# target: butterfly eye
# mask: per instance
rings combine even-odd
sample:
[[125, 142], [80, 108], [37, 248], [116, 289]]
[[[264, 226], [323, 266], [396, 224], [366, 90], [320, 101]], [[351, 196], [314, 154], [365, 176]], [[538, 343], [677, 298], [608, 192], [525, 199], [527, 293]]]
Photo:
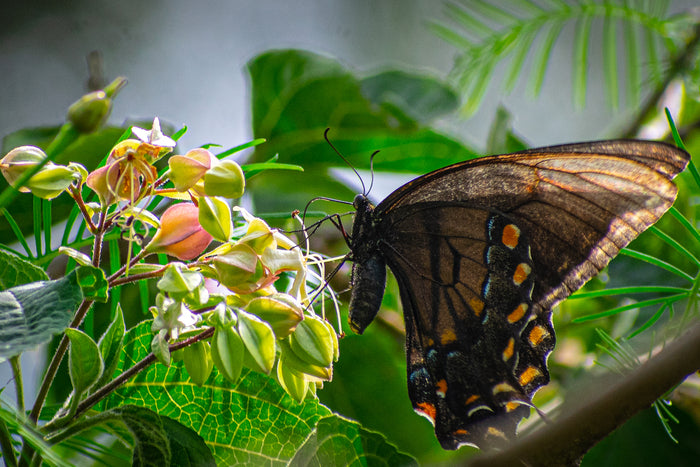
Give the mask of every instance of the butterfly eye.
[[356, 195], [353, 201], [353, 205], [354, 209], [358, 211], [363, 210], [362, 208], [367, 205], [369, 204], [369, 203], [366, 197], [362, 194], [357, 194], [359, 195]]

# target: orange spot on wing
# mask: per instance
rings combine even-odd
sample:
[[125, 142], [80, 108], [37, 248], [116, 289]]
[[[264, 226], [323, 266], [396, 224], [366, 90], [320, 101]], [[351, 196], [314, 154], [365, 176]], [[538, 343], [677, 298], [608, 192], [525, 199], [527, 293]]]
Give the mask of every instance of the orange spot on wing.
[[541, 372], [535, 367], [530, 366], [525, 370], [523, 372], [519, 378], [519, 382], [521, 386], [525, 386], [529, 384], [536, 377], [541, 375]]
[[514, 311], [509, 314], [507, 318], [508, 322], [512, 324], [517, 322], [522, 319], [528, 309], [528, 305], [525, 303], [521, 303]]
[[445, 397], [445, 396], [447, 389], [447, 384], [446, 380], [442, 379], [436, 383], [437, 393], [440, 397]]
[[502, 243], [507, 247], [511, 249], [515, 248], [519, 242], [520, 232], [519, 228], [512, 224], [509, 224], [504, 227], [502, 235]]
[[465, 405], [468, 405], [475, 401], [479, 399], [480, 397], [479, 395], [473, 394], [475, 395], [471, 395], [465, 402]]
[[429, 417], [434, 422], [436, 418], [436, 409], [434, 405], [430, 403], [426, 402], [422, 402], [417, 404], [417, 406], [416, 410], [417, 410]]
[[469, 303], [469, 304], [477, 317], [480, 317], [484, 307], [484, 302], [481, 300], [477, 298], [472, 298]]
[[446, 345], [453, 342], [457, 340], [457, 337], [455, 333], [452, 329], [447, 329], [442, 333], [441, 338], [441, 344]]
[[508, 361], [513, 355], [514, 351], [514, 338], [510, 338], [506, 347], [503, 351], [502, 356], [504, 362]]
[[519, 263], [513, 275], [513, 281], [516, 285], [520, 285], [527, 279], [531, 272], [531, 268], [528, 264], [524, 263]]
[[543, 326], [537, 325], [531, 330], [528, 337], [530, 344], [534, 347], [540, 344], [544, 338], [548, 337], [549, 333]]
[[507, 403], [506, 404], [505, 406], [506, 412], [511, 412], [521, 405], [522, 404], [518, 401], [512, 401]]
[[453, 435], [460, 436], [467, 435], [468, 433], [468, 431], [464, 429], [458, 429], [453, 432]]

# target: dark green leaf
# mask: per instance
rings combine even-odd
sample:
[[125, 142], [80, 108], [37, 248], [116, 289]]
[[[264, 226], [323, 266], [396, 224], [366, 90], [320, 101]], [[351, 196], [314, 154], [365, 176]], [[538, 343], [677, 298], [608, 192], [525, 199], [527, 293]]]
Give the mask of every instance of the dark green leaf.
[[389, 466], [418, 466], [417, 460], [408, 455], [400, 452], [392, 445], [381, 434], [364, 429], [358, 423], [336, 415], [332, 415], [319, 420], [315, 430], [290, 462], [290, 466], [307, 466], [311, 465], [324, 466], [358, 465]]
[[0, 250], [0, 264], [3, 265], [0, 272], [0, 289], [4, 290], [16, 286], [32, 282], [45, 281], [49, 279], [44, 270], [10, 252]]
[[200, 467], [211, 466], [217, 466], [214, 457], [202, 438], [193, 430], [172, 419], [158, 414], [148, 409], [132, 405], [124, 405], [105, 412], [106, 416], [113, 415], [126, 426], [134, 438], [134, 449], [132, 465], [145, 467], [176, 466]]
[[0, 293], [0, 358], [8, 358], [19, 354], [28, 349], [49, 341], [54, 334], [61, 332], [68, 326], [79, 304], [82, 300], [82, 293], [77, 283], [76, 274], [72, 273], [60, 280], [35, 282], [11, 288]]

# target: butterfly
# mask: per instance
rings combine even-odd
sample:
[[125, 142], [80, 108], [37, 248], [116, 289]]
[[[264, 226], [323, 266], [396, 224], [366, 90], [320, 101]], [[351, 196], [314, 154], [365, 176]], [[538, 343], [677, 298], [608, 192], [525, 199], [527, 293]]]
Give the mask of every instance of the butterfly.
[[534, 393], [550, 380], [546, 361], [556, 342], [551, 319], [552, 308], [602, 270], [619, 251], [662, 216], [674, 202], [678, 190], [671, 180], [686, 167], [690, 157], [685, 151], [663, 143], [632, 140], [614, 140], [561, 145], [474, 159], [448, 166], [408, 182], [374, 207], [364, 193], [356, 196], [353, 204], [356, 211], [349, 243], [353, 264], [349, 322], [353, 331], [361, 334], [378, 313], [384, 291], [387, 265], [397, 280], [405, 319], [408, 389], [414, 410], [432, 421], [437, 438], [444, 449], [455, 449], [466, 444], [482, 448], [497, 447], [515, 438], [518, 423], [529, 415]]

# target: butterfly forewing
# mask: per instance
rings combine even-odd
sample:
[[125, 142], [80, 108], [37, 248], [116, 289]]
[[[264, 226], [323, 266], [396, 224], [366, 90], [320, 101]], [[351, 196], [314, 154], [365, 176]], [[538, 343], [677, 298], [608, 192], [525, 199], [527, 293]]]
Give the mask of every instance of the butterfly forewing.
[[[472, 160], [441, 169], [407, 183], [377, 206], [356, 217], [352, 240], [355, 288], [376, 287], [376, 267], [386, 262], [398, 280], [406, 324], [409, 391], [415, 410], [432, 420], [438, 440], [449, 450], [466, 443], [482, 447], [499, 444], [515, 435], [517, 424], [528, 413], [533, 393], [550, 380], [545, 361], [554, 345], [554, 331], [551, 325], [551, 308], [594, 276], [628, 243], [657, 220], [672, 205], [677, 190], [671, 179], [687, 165], [689, 154], [665, 144], [635, 141], [610, 141], [558, 146]], [[367, 305], [362, 290], [353, 290], [349, 317], [354, 329], [362, 331], [377, 311], [379, 304]]]

